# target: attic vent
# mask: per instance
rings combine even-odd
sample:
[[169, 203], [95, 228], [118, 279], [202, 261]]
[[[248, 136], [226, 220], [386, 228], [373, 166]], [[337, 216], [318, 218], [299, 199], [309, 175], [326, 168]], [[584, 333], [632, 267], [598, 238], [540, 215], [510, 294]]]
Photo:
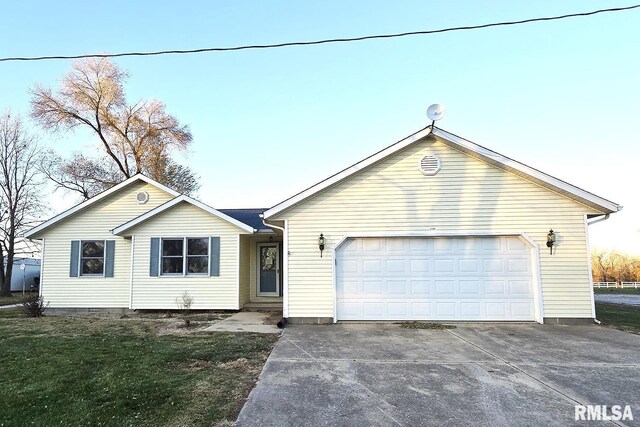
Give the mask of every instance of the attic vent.
[[136, 193], [136, 200], [139, 204], [143, 204], [147, 202], [149, 199], [149, 195], [147, 192], [143, 191]]
[[433, 154], [427, 154], [421, 159], [419, 164], [419, 168], [422, 173], [427, 176], [432, 176], [437, 174], [441, 168], [441, 161], [439, 157]]

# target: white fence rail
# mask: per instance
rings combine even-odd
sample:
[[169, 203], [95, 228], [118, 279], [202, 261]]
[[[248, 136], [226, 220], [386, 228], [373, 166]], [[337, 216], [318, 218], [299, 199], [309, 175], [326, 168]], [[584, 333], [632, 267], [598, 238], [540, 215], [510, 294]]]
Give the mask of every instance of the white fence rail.
[[622, 283], [614, 282], [594, 282], [593, 285], [594, 288], [630, 288], [639, 289], [640, 287], [640, 282], [620, 282]]
[[624, 288], [632, 288], [636, 289], [640, 288], [640, 282], [621, 282], [621, 287]]
[[618, 287], [618, 283], [616, 282], [594, 282], [593, 285], [594, 288], [614, 288]]

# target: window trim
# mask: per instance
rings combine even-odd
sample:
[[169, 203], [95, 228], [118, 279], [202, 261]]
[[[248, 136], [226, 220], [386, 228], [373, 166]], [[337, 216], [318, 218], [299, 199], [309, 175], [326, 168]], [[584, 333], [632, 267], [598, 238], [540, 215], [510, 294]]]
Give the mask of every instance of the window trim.
[[[158, 252], [159, 259], [158, 266], [158, 277], [185, 277], [189, 276], [200, 277], [205, 277], [209, 276], [209, 268], [211, 256], [211, 238], [204, 236], [190, 236], [188, 237], [160, 237], [160, 246]], [[183, 249], [182, 253], [183, 267], [182, 273], [163, 273], [163, 244], [165, 240], [183, 240]], [[206, 272], [200, 273], [188, 273], [188, 240], [195, 240], [198, 239], [204, 239], [207, 243], [207, 268]], [[178, 258], [178, 256], [165, 256], [168, 258]], [[194, 256], [204, 257], [204, 255], [191, 255]]]
[[[78, 257], [78, 277], [97, 278], [104, 278], [106, 271], [106, 239], [81, 239], [79, 244]], [[83, 257], [83, 244], [86, 242], [99, 242], [103, 242], [103, 254], [102, 258], [103, 262], [102, 269], [102, 273], [98, 274], [83, 274], [83, 265], [82, 260], [83, 258], [90, 259], [96, 259], [100, 257]]]

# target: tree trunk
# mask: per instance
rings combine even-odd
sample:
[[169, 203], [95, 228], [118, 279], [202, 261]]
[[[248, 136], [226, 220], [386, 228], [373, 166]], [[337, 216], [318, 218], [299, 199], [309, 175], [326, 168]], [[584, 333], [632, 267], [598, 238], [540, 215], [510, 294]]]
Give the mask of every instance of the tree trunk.
[[[11, 294], [11, 287], [13, 268], [15, 249], [11, 244], [7, 250], [7, 254], [6, 258], [7, 262], [6, 269], [4, 273], [4, 283], [6, 286], [9, 297]], [[3, 296], [6, 296], [3, 292]]]
[[5, 297], [11, 297], [11, 282], [6, 280], [5, 274], [4, 261], [4, 252], [2, 247], [2, 243], [0, 241], [0, 259], [1, 257], [0, 264], [0, 296]]

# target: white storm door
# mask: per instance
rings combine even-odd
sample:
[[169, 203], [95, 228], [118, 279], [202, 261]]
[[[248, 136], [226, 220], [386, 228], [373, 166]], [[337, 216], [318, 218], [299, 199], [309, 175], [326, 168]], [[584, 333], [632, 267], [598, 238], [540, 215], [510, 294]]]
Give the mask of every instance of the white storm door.
[[257, 276], [257, 296], [279, 296], [280, 272], [280, 248], [279, 243], [259, 243], [257, 246], [258, 267]]

